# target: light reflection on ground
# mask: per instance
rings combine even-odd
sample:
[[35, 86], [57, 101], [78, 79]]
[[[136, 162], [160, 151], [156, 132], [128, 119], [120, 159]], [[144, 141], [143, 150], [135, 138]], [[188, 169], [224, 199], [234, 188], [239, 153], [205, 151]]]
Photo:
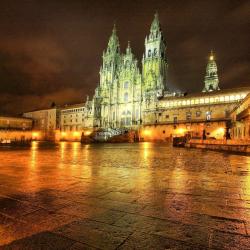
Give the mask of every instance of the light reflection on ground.
[[39, 249], [39, 244], [54, 249], [71, 248], [84, 249], [88, 246], [104, 249], [118, 247], [128, 249], [138, 248], [143, 249], [163, 249], [167, 248], [186, 249], [204, 248], [209, 247], [219, 249], [250, 246], [249, 236], [250, 232], [250, 156], [232, 155], [226, 153], [179, 148], [173, 148], [167, 144], [151, 143], [82, 145], [78, 143], [61, 142], [55, 145], [33, 142], [30, 149], [0, 149], [0, 245], [7, 244], [14, 248], [24, 249], [29, 245], [30, 249]]

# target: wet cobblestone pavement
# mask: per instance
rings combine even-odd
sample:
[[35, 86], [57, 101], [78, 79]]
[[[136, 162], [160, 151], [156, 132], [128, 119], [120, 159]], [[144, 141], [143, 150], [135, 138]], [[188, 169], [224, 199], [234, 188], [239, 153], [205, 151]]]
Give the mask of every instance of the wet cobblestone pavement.
[[0, 249], [188, 249], [250, 249], [250, 157], [241, 155], [230, 155], [225, 153], [192, 149], [176, 148], [163, 144], [144, 143], [132, 144], [82, 145], [78, 143], [68, 143], [62, 142], [57, 147], [33, 143], [32, 149], [1, 149], [0, 154]]

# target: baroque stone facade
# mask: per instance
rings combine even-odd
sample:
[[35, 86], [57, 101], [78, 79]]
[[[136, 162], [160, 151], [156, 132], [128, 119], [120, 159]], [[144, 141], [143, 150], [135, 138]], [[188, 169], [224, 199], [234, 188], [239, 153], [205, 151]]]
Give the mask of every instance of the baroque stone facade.
[[136, 128], [143, 123], [143, 113], [144, 109], [153, 108], [157, 108], [158, 98], [164, 95], [166, 88], [166, 75], [167, 71], [166, 46], [160, 27], [158, 15], [156, 13], [151, 26], [149, 35], [145, 38], [145, 51], [142, 60], [142, 74], [138, 66], [138, 61], [133, 54], [129, 41], [125, 54], [121, 53], [115, 26], [113, 29], [112, 34], [109, 40], [107, 49], [103, 52], [103, 63], [100, 70], [100, 83], [95, 92], [93, 100], [94, 110], [94, 126], [105, 128], [119, 128], [123, 127]]

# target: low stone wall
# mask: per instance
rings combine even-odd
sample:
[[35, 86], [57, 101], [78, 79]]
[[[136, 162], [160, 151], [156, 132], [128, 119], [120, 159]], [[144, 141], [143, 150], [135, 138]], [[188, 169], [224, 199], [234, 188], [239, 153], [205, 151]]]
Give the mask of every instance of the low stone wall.
[[250, 140], [205, 140], [192, 139], [184, 146], [192, 148], [197, 148], [215, 150], [220, 150], [234, 152], [250, 153]]

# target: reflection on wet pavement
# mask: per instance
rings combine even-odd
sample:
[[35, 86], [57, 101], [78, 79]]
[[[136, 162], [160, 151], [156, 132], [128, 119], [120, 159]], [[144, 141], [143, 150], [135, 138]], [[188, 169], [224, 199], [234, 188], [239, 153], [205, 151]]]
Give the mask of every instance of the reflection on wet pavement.
[[0, 154], [0, 245], [7, 249], [207, 249], [250, 249], [250, 157], [241, 155], [234, 155], [218, 152], [179, 148], [173, 148], [166, 144], [149, 143], [131, 144], [108, 144], [82, 145], [78, 143], [72, 143], [62, 142], [55, 146], [34, 142], [31, 149], [1, 149]]

